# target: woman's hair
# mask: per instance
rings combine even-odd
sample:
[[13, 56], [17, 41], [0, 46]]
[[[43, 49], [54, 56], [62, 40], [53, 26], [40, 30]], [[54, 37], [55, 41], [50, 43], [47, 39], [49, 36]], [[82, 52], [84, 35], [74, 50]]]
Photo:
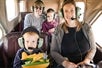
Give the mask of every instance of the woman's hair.
[[54, 9], [50, 8], [47, 10], [47, 13], [51, 12], [55, 12]]
[[34, 7], [37, 6], [44, 7], [44, 5], [43, 1], [40, 0], [36, 0], [34, 3]]
[[75, 1], [73, 0], [64, 0], [62, 6], [63, 9], [64, 5], [68, 4], [72, 4], [76, 7]]

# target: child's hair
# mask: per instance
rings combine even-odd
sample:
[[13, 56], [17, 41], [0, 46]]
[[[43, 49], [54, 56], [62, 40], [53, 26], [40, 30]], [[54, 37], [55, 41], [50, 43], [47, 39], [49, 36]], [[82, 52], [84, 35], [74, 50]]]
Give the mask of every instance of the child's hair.
[[46, 13], [55, 12], [54, 9], [50, 8], [46, 11], [48, 12]]

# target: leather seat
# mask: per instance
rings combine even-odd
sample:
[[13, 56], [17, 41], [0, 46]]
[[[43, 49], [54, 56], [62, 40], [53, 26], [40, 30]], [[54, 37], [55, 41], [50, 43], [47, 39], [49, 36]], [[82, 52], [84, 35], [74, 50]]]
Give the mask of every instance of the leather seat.
[[17, 43], [19, 36], [20, 38], [21, 33], [19, 32], [12, 32], [8, 34], [3, 38], [3, 42], [1, 46], [3, 48], [1, 49], [2, 51], [1, 50], [2, 54], [1, 52], [2, 62], [1, 60], [2, 66], [0, 68], [2, 67], [5, 68], [12, 68], [14, 58], [17, 51], [20, 47], [19, 48], [18, 41]]
[[24, 25], [24, 21], [26, 14], [31, 13], [33, 12], [21, 12], [20, 14], [21, 16], [20, 17], [21, 19], [19, 23], [17, 24], [12, 32], [19, 32], [23, 31]]

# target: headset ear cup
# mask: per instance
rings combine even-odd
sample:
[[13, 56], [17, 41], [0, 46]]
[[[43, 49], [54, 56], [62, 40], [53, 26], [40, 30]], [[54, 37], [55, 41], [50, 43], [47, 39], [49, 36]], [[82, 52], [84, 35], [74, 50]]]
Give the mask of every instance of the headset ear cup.
[[40, 48], [43, 46], [43, 40], [44, 42], [43, 38], [39, 38], [38, 40], [37, 47]]
[[44, 13], [45, 6], [44, 8], [43, 6], [42, 13]]
[[34, 6], [32, 6], [32, 10], [34, 13]]
[[57, 14], [54, 13], [53, 19], [57, 18], [54, 16]]
[[63, 8], [61, 8], [62, 17], [64, 17]]
[[75, 18], [77, 18], [78, 14], [78, 7], [75, 7]]
[[19, 38], [18, 39], [18, 43], [21, 48], [24, 48], [24, 39], [25, 38], [21, 37]]

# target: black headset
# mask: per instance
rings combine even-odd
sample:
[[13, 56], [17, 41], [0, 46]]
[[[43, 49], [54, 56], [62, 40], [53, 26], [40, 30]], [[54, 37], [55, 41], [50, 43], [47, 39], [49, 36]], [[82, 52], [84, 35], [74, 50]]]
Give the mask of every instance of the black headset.
[[30, 27], [29, 27], [23, 30], [21, 34], [21, 36], [22, 37], [18, 38], [18, 43], [21, 48], [25, 48], [24, 42], [24, 38], [22, 36], [27, 32], [34, 32], [38, 34], [39, 36], [37, 43], [37, 48], [41, 48], [43, 44], [43, 38], [41, 38], [38, 30], [33, 26], [32, 26]]

